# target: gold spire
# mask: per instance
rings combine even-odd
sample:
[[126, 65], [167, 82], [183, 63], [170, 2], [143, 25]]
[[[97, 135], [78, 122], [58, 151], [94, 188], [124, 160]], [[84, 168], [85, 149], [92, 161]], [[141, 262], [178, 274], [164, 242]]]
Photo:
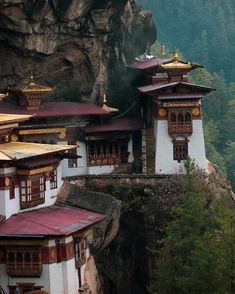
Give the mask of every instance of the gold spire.
[[165, 45], [162, 45], [161, 51], [161, 55], [163, 56], [167, 55], [165, 53]]
[[186, 63], [187, 62], [180, 61], [178, 52], [176, 48], [175, 48], [173, 56], [173, 59], [169, 61], [162, 64], [161, 65], [162, 68], [166, 70], [179, 69], [186, 70], [190, 70], [197, 65], [192, 65], [190, 62]]
[[107, 105], [107, 101], [106, 94], [104, 94], [103, 99], [103, 104], [102, 109], [110, 113], [113, 112], [117, 112], [120, 110], [115, 108], [110, 107]]
[[34, 86], [36, 84], [34, 78], [33, 74], [30, 75], [29, 84], [27, 85], [31, 86]]
[[176, 48], [175, 47], [173, 58], [174, 61], [179, 61], [179, 56]]

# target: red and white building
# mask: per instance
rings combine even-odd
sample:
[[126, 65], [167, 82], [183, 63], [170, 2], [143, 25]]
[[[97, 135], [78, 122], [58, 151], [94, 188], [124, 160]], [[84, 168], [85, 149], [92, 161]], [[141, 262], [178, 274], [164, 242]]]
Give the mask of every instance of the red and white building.
[[35, 290], [43, 290], [49, 293], [77, 294], [79, 289], [85, 284], [85, 269], [87, 260], [90, 256], [89, 245], [92, 240], [92, 227], [98, 222], [104, 219], [105, 215], [85, 210], [55, 205], [59, 189], [62, 185], [61, 160], [68, 155], [71, 150], [76, 149], [77, 145], [58, 145], [18, 142], [13, 142], [9, 139], [14, 135], [14, 131], [22, 122], [31, 118], [29, 115], [18, 115], [0, 114], [0, 285], [1, 293], [24, 293]]

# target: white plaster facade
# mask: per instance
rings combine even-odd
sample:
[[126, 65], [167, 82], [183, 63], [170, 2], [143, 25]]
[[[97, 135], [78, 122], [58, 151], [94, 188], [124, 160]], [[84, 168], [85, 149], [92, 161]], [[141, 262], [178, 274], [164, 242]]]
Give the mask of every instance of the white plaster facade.
[[[0, 215], [2, 215], [6, 217], [6, 219], [10, 217], [12, 215], [18, 213], [50, 206], [54, 204], [56, 200], [56, 196], [59, 190], [63, 183], [62, 176], [62, 165], [60, 164], [57, 168], [57, 188], [53, 189], [50, 188], [50, 181], [51, 180], [47, 179], [45, 185], [46, 186], [45, 193], [45, 202], [42, 204], [29, 208], [21, 210], [20, 207], [20, 190], [19, 186], [15, 186], [15, 197], [14, 199], [10, 199], [10, 193], [9, 189], [1, 190], [0, 191]], [[0, 169], [0, 175], [7, 175], [16, 171], [16, 168], [12, 167], [14, 168], [10, 168]]]
[[[47, 264], [43, 264], [42, 269], [42, 273], [40, 277], [11, 277], [6, 273], [6, 264], [0, 264], [0, 284], [5, 292], [9, 294], [8, 285], [15, 286], [19, 283], [35, 283], [36, 286], [43, 286], [43, 290], [44, 290], [51, 294], [77, 294], [79, 287], [79, 278], [78, 271], [75, 265], [75, 257], [74, 257], [66, 261], [62, 261], [58, 263]], [[81, 279], [80, 283], [82, 286], [85, 282], [85, 273], [86, 263], [80, 267], [81, 273]], [[61, 241], [66, 244], [74, 240], [71, 236]], [[55, 246], [55, 240], [49, 240], [46, 246], [50, 247]], [[89, 247], [86, 251], [86, 260], [90, 257]]]
[[[80, 141], [76, 143], [80, 146], [77, 149], [77, 154], [83, 157], [78, 159], [78, 166], [76, 167], [69, 167], [68, 163], [68, 159], [63, 159], [62, 164], [61, 162], [62, 168], [62, 178], [73, 176], [82, 175], [94, 175], [107, 174], [113, 172], [116, 166], [114, 165], [91, 166], [88, 166], [87, 150], [85, 142]], [[133, 161], [134, 160], [133, 153], [133, 143], [132, 136], [131, 136], [129, 141], [128, 142], [128, 153], [129, 151], [128, 161], [129, 163]], [[66, 142], [60, 142], [57, 144], [62, 144], [64, 145], [68, 143]]]
[[[173, 159], [173, 146], [172, 139], [169, 135], [168, 130], [168, 120], [160, 120], [154, 119], [154, 132], [156, 140], [156, 144], [155, 169], [155, 173], [160, 174], [176, 174], [184, 171], [184, 166], [183, 161], [179, 162]], [[207, 171], [204, 137], [203, 133], [202, 120], [193, 120], [193, 131], [192, 135], [188, 137], [188, 154], [190, 158], [195, 160], [195, 164], [201, 169]], [[178, 139], [183, 139], [179, 137]]]

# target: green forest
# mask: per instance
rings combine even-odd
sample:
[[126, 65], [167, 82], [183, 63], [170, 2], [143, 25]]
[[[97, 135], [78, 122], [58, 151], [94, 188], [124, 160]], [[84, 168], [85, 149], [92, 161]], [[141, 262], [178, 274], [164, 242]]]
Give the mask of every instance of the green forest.
[[152, 12], [157, 26], [158, 36], [158, 40], [171, 49], [178, 48], [183, 52], [185, 57], [195, 62], [202, 63], [211, 72], [217, 72], [224, 76], [226, 81], [230, 81], [235, 80], [235, 69], [233, 65], [235, 61], [234, 57], [235, 47], [235, 0], [229, 0], [224, 1], [218, 0], [139, 0], [140, 4], [146, 9]]
[[[204, 69], [198, 69], [191, 73], [190, 79], [193, 82], [212, 87], [216, 89], [213, 93], [203, 99], [204, 121], [204, 130], [206, 145], [206, 150], [208, 159], [218, 166], [231, 182], [234, 189], [235, 187], [235, 74], [233, 64], [235, 49], [235, 4], [232, 0], [224, 1], [215, 0], [211, 1], [193, 0], [195, 1], [177, 0], [168, 0], [166, 6], [166, 1], [145, 0], [141, 0], [143, 7], [152, 11], [154, 15], [158, 30], [158, 42], [165, 44], [168, 49], [168, 53], [173, 51], [176, 46], [182, 53], [183, 59], [197, 62], [205, 67]], [[154, 47], [153, 52], [159, 55], [159, 48]], [[201, 40], [204, 35], [204, 41]], [[207, 40], [205, 36], [209, 36]]]

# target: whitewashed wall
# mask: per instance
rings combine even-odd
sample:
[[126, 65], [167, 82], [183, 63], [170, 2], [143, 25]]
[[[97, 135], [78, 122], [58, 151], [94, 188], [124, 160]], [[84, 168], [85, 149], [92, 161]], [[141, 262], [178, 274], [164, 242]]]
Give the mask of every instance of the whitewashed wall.
[[[45, 207], [50, 206], [54, 204], [56, 200], [56, 196], [63, 182], [61, 176], [62, 178], [61, 171], [61, 164], [60, 164], [57, 169], [57, 188], [55, 189], [50, 189], [50, 179], [46, 180], [45, 202], [44, 203], [37, 206], [26, 209], [21, 210], [20, 207], [20, 196], [19, 187], [15, 187], [15, 197], [14, 199], [10, 199], [9, 189], [5, 190], [0, 190], [0, 214], [6, 216], [6, 218], [8, 218], [12, 215], [17, 213], [22, 212], [33, 210]], [[6, 174], [9, 174], [9, 172], [14, 172], [15, 168], [8, 170], [10, 169], [1, 169], [1, 174], [5, 174], [3, 172]]]
[[[168, 133], [168, 120], [158, 120], [154, 119], [154, 130], [156, 138], [156, 151], [155, 172], [158, 174], [176, 174], [180, 172], [184, 171], [184, 166], [183, 161], [179, 162], [177, 160], [173, 160], [173, 146], [172, 139]], [[188, 154], [191, 159], [194, 159], [199, 168], [206, 170], [207, 166], [206, 163], [205, 148], [203, 132], [202, 124], [202, 120], [193, 120], [193, 135], [188, 137], [189, 141], [188, 146]]]

